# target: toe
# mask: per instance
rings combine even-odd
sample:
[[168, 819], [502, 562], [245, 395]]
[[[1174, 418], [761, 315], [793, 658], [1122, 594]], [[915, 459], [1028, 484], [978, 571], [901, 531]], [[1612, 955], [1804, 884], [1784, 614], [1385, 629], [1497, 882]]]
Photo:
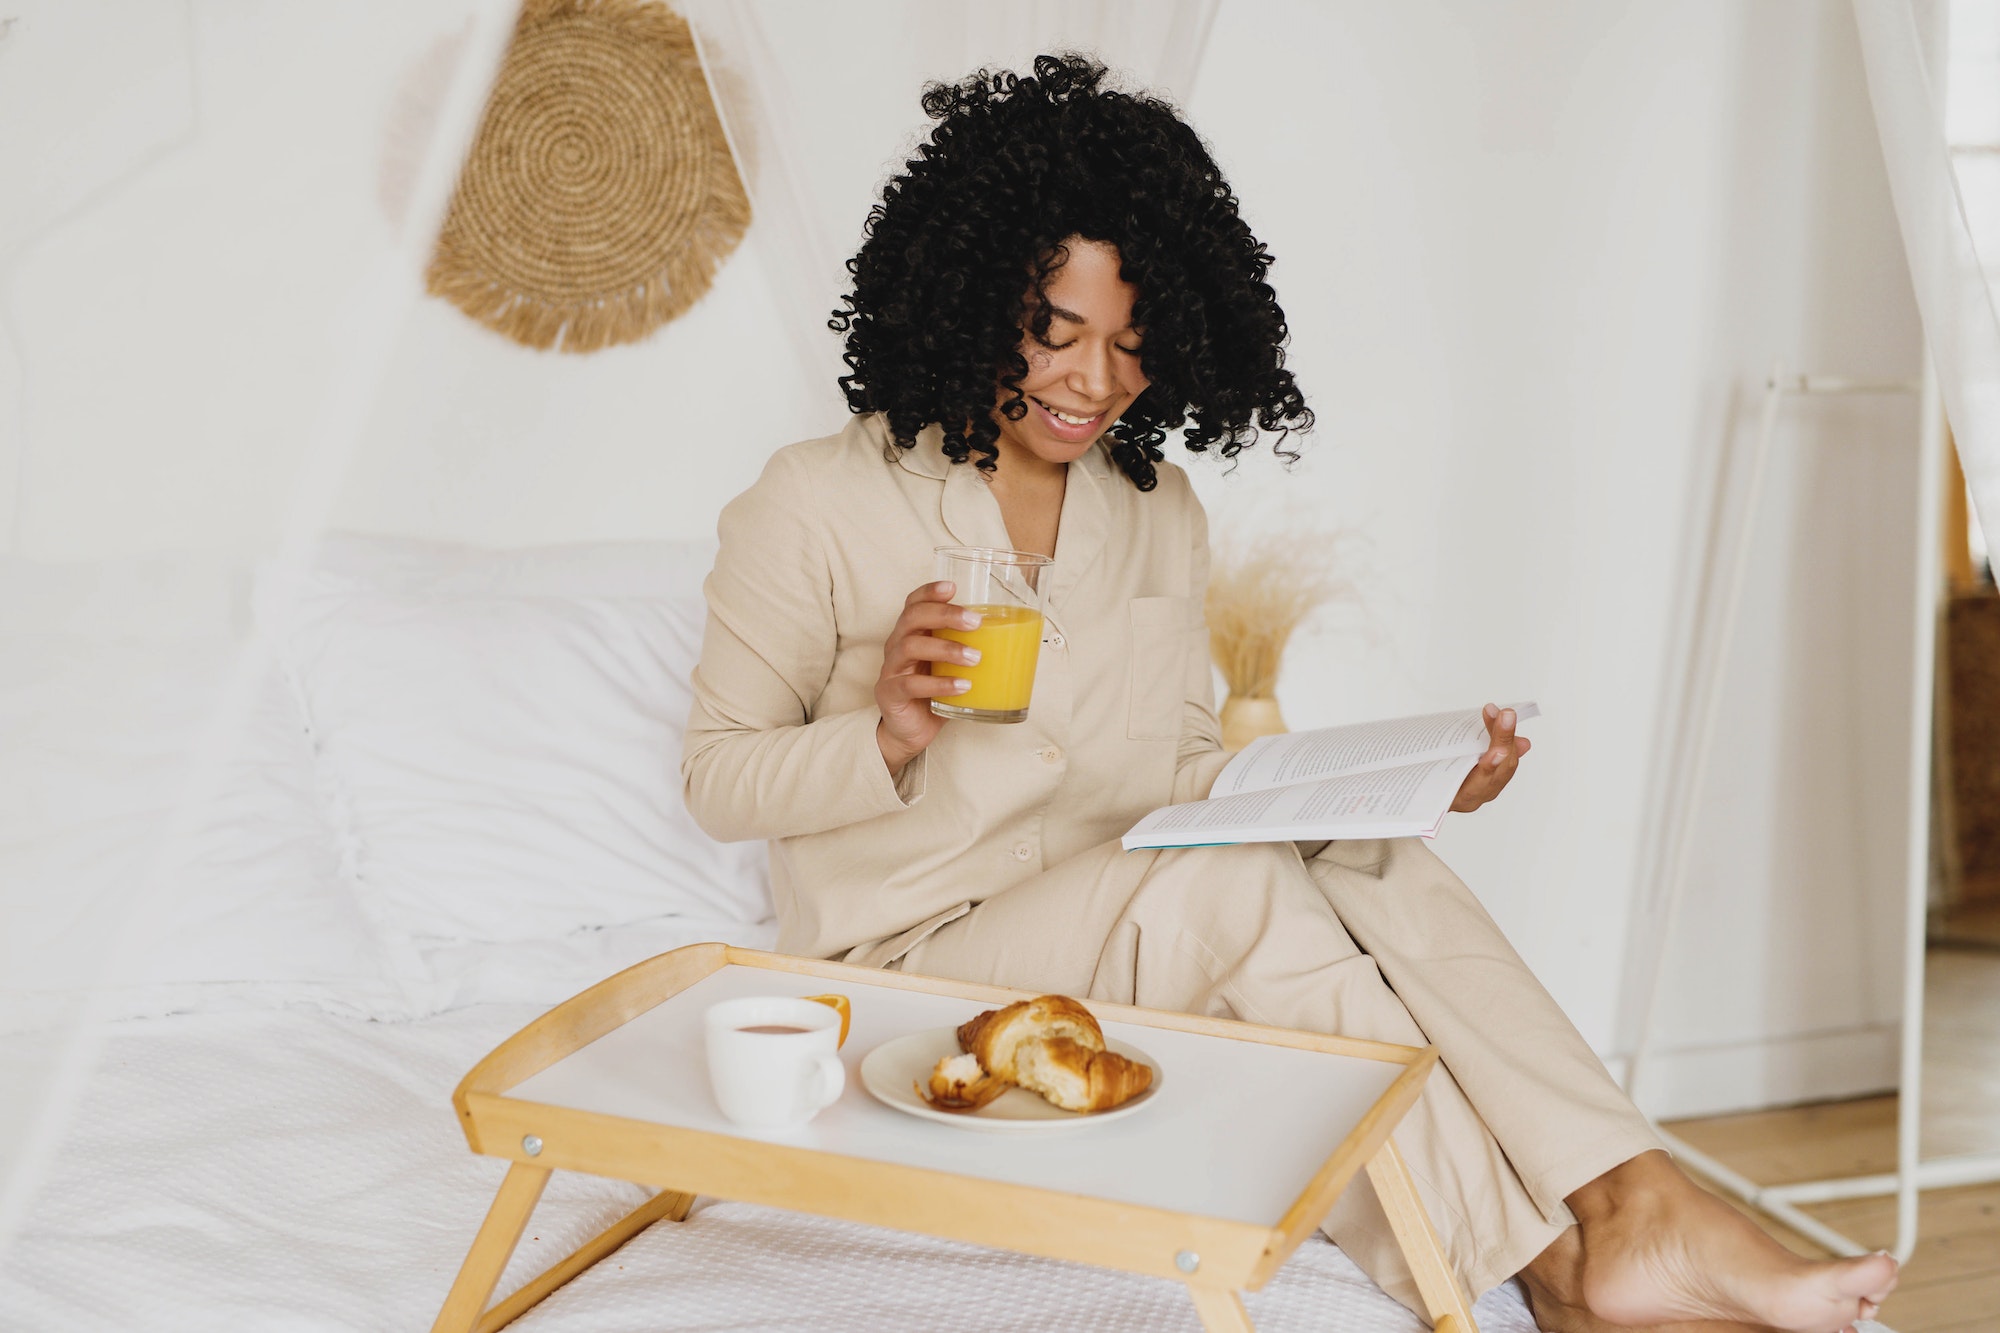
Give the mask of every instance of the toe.
[[1842, 1295], [1864, 1299], [1879, 1304], [1895, 1287], [1899, 1274], [1899, 1267], [1894, 1257], [1880, 1251], [1850, 1261], [1841, 1268], [1836, 1279], [1837, 1288]]

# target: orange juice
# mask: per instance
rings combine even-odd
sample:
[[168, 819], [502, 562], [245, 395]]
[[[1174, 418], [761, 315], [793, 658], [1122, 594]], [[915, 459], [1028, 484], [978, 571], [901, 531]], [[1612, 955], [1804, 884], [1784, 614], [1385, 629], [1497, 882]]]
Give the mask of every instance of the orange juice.
[[1044, 619], [1039, 611], [1015, 605], [972, 605], [964, 608], [982, 616], [980, 627], [972, 630], [936, 630], [939, 636], [977, 649], [982, 659], [974, 666], [942, 662], [931, 662], [932, 674], [968, 678], [973, 683], [966, 692], [937, 700], [948, 706], [986, 712], [1023, 712], [1029, 707]]

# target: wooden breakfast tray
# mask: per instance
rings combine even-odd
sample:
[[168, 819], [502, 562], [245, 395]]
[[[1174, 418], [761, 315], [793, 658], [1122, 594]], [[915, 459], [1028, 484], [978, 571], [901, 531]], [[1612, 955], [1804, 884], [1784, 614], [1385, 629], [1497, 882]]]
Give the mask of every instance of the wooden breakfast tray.
[[[1252, 1330], [1240, 1293], [1260, 1288], [1319, 1224], [1354, 1175], [1366, 1167], [1438, 1331], [1478, 1333], [1390, 1132], [1418, 1097], [1436, 1051], [1090, 1001], [1107, 1034], [1143, 1048], [1163, 1069], [1156, 1103], [1121, 1121], [1024, 1139], [920, 1121], [874, 1101], [853, 1071], [879, 1043], [1034, 994], [705, 943], [673, 951], [630, 968], [557, 1006], [492, 1051], [460, 1082], [453, 1099], [471, 1149], [512, 1163], [443, 1306], [433, 1333], [486, 1333], [501, 1328], [658, 1220], [684, 1220], [697, 1194], [752, 1202], [1175, 1280], [1184, 1284], [1207, 1330]], [[742, 1130], [722, 1118], [709, 1093], [700, 1027], [707, 1006], [735, 995], [824, 993], [830, 984], [852, 1000], [848, 1090], [804, 1128], [782, 1133]], [[560, 1168], [657, 1186], [659, 1193], [490, 1310], [485, 1307], [552, 1172]]]

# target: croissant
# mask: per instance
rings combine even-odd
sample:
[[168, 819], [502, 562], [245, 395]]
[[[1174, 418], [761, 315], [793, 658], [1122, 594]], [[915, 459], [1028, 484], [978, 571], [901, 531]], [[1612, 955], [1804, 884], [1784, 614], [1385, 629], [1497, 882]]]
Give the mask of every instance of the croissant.
[[984, 1012], [960, 1027], [957, 1034], [962, 1049], [977, 1056], [981, 1065], [990, 1073], [1013, 1082], [1021, 1082], [1017, 1070], [1017, 1052], [1025, 1041], [1064, 1037], [1093, 1052], [1105, 1049], [1102, 1031], [1093, 1015], [1082, 1004], [1065, 996], [1051, 995], [1013, 1003], [999, 1010]]
[[1065, 1037], [1023, 1044], [1018, 1055], [1019, 1083], [1061, 1109], [1077, 1112], [1109, 1111], [1149, 1089], [1153, 1071], [1149, 1066], [1107, 1050], [1091, 1050]]
[[939, 1109], [954, 1111], [977, 1110], [997, 1098], [1012, 1085], [980, 1068], [976, 1055], [962, 1054], [941, 1059], [934, 1068], [930, 1077], [928, 1091], [919, 1085], [917, 1093]]
[[1083, 1005], [1064, 996], [1043, 996], [978, 1015], [957, 1030], [961, 1045], [993, 1079], [1019, 1084], [1064, 1110], [1083, 1112], [1110, 1110], [1147, 1091], [1154, 1071], [1147, 1065], [1106, 1050], [1100, 1025]]

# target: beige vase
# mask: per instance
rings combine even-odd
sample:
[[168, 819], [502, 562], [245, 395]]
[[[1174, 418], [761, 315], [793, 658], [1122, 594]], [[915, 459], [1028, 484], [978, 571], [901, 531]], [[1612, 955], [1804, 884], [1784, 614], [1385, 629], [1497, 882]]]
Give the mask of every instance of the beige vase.
[[1240, 750], [1259, 737], [1282, 733], [1288, 730], [1282, 718], [1277, 701], [1273, 698], [1239, 697], [1231, 695], [1221, 706], [1220, 717], [1224, 749], [1231, 751]]

